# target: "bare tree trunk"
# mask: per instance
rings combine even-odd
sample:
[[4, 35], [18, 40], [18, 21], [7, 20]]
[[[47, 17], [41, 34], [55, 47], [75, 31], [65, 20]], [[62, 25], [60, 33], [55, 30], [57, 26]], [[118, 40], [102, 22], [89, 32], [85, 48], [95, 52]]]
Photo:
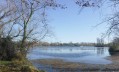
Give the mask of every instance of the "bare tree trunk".
[[27, 25], [24, 20], [24, 26], [23, 33], [22, 44], [21, 42], [22, 49], [24, 49], [26, 42], [26, 35], [27, 31], [26, 33], [27, 29]]
[[32, 5], [34, 4], [31, 4], [30, 13], [28, 19], [24, 20], [24, 22], [23, 26], [24, 24], [23, 29], [23, 36], [21, 46], [21, 51], [24, 53], [26, 53], [27, 49], [26, 48], [26, 44], [27, 32], [27, 27], [30, 20], [33, 14], [33, 10]]

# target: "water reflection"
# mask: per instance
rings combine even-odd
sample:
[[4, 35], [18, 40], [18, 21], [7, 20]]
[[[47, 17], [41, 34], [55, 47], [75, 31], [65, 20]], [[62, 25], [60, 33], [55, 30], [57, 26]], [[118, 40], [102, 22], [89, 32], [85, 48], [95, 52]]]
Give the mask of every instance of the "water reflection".
[[27, 54], [27, 58], [31, 60], [36, 59], [49, 59], [47, 58], [56, 59], [61, 59], [66, 61], [75, 62], [87, 63], [96, 64], [108, 64], [112, 62], [110, 61], [105, 59], [105, 57], [110, 56], [109, 52], [108, 51], [108, 47], [35, 47], [37, 48], [33, 48], [33, 50], [29, 50], [31, 51]]
[[101, 47], [99, 48], [97, 48], [97, 55], [103, 55], [104, 53], [105, 48]]

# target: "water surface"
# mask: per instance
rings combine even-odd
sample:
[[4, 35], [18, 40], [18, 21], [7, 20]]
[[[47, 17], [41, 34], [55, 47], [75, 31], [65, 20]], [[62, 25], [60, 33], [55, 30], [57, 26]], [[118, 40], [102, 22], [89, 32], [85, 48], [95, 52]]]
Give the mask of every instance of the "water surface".
[[67, 62], [77, 62], [81, 63], [94, 64], [110, 64], [111, 62], [111, 61], [106, 59], [106, 57], [110, 56], [109, 52], [108, 51], [109, 48], [107, 47], [71, 47], [67, 46], [61, 47], [60, 46], [54, 47], [56, 46], [52, 47], [51, 46], [49, 47], [35, 47], [29, 51], [28, 55], [27, 53], [27, 57], [29, 60], [44, 59], [59, 59], [63, 60]]

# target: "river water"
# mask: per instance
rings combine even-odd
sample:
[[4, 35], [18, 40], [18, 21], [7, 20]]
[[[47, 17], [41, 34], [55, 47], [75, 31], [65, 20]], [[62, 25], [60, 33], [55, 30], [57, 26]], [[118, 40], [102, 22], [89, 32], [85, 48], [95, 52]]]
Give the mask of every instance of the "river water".
[[106, 47], [84, 47], [86, 46], [80, 47], [76, 47], [62, 46], [63, 47], [57, 46], [50, 46], [48, 47], [35, 47], [32, 49], [30, 49], [27, 55], [27, 57], [29, 60], [44, 59], [59, 59], [69, 62], [77, 62], [81, 63], [94, 64], [110, 64], [111, 62], [110, 60], [104, 59], [109, 56], [110, 56], [108, 49], [110, 48]]

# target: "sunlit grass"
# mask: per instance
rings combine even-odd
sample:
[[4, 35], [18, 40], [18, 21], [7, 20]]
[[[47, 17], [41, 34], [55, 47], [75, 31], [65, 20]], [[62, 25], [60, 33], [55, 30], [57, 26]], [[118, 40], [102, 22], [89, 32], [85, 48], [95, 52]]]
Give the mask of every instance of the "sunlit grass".
[[43, 72], [45, 71], [41, 71], [37, 69], [33, 66], [32, 65], [29, 61], [28, 63], [27, 60], [22, 61], [16, 60], [12, 61], [0, 61], [0, 72], [14, 72], [12, 71], [19, 72]]

